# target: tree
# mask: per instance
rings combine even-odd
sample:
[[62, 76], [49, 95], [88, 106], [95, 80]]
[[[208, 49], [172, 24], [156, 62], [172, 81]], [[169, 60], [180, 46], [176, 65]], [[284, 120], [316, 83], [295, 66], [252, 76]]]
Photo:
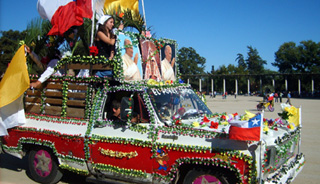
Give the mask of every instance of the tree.
[[275, 54], [275, 62], [271, 64], [274, 65], [272, 66], [278, 67], [279, 72], [282, 73], [292, 73], [294, 72], [296, 63], [299, 61], [299, 52], [294, 42], [289, 42], [282, 44], [279, 49]]
[[[192, 47], [186, 48], [187, 47], [182, 47], [178, 52], [177, 62], [179, 63], [179, 70], [182, 75], [191, 74], [191, 75], [200, 74], [205, 74], [204, 70], [205, 66], [206, 59], [205, 58], [200, 56]], [[198, 81], [195, 80], [195, 78], [192, 79], [190, 83], [194, 88], [198, 87]], [[186, 81], [189, 78], [187, 77], [182, 76], [182, 80]]]
[[21, 32], [17, 31], [10, 30], [8, 31], [2, 31], [1, 33], [2, 35], [0, 39], [0, 75], [5, 72], [8, 65], [13, 57], [19, 46], [19, 42], [24, 39], [25, 35], [26, 35], [26, 31]]
[[[231, 75], [225, 78], [226, 82], [226, 89], [229, 93], [234, 92], [235, 80], [236, 78], [238, 82], [238, 91], [244, 91], [246, 88], [246, 78], [244, 77], [239, 77], [239, 75], [246, 74], [248, 74], [248, 72], [244, 70], [242, 66], [237, 66], [230, 64], [227, 66], [223, 65], [221, 66], [213, 73], [211, 74], [217, 74], [221, 75], [220, 77], [216, 77], [217, 81], [222, 81], [224, 77], [224, 75]], [[216, 86], [216, 90], [221, 91], [223, 90], [222, 87], [223, 84], [221, 83], [217, 85]]]
[[310, 40], [306, 41], [302, 41], [301, 40], [300, 45], [296, 46], [297, 45], [293, 42], [287, 42], [281, 45], [279, 49], [275, 54], [275, 62], [271, 64], [276, 67], [278, 67], [279, 72], [282, 73], [316, 73], [320, 72], [320, 42], [316, 43]]
[[245, 60], [247, 65], [248, 71], [252, 74], [256, 74], [263, 73], [264, 71], [264, 66], [262, 66], [268, 63], [260, 57], [258, 52], [257, 49], [250, 46], [246, 47], [249, 49], [247, 59]]
[[238, 53], [237, 56], [238, 57], [234, 60], [238, 62], [238, 67], [242, 67], [244, 69], [248, 68], [247, 67], [247, 65], [244, 59], [244, 56], [240, 53]]
[[[281, 45], [279, 49], [275, 54], [275, 62], [271, 65], [278, 67], [279, 73], [290, 73], [294, 74], [303, 73], [320, 73], [320, 42], [316, 43], [310, 40], [306, 41], [301, 41], [298, 46], [293, 42], [287, 42]], [[288, 81], [290, 86], [297, 88], [297, 83], [293, 81], [300, 79], [301, 81], [301, 85], [302, 91], [307, 90], [311, 88], [311, 84], [310, 82], [312, 78], [316, 81], [320, 79], [318, 75], [305, 77], [301, 77], [300, 75], [291, 75]]]
[[186, 48], [187, 47], [182, 47], [178, 52], [178, 56], [177, 60], [179, 64], [179, 69], [181, 74], [202, 74], [206, 73], [204, 71], [206, 59], [205, 58], [200, 56], [192, 47]]
[[299, 62], [295, 66], [299, 72], [304, 73], [319, 72], [320, 62], [320, 42], [318, 43], [316, 43], [310, 40], [306, 41], [301, 41], [299, 47], [298, 45], [298, 50], [300, 54], [300, 58]]

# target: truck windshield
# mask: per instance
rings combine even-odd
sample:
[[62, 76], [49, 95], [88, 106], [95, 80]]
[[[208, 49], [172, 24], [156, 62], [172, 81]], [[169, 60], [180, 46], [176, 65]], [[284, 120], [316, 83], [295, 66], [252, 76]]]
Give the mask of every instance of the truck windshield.
[[213, 114], [206, 105], [192, 89], [184, 87], [177, 87], [179, 88], [157, 89], [149, 89], [149, 93], [153, 104], [156, 111], [161, 121], [167, 121], [177, 119], [184, 119], [197, 118], [206, 115]]

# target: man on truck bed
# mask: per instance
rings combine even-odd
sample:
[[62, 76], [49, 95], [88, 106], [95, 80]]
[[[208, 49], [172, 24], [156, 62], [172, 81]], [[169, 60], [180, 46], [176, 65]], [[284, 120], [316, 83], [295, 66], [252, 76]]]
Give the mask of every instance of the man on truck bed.
[[[48, 55], [50, 61], [47, 66], [47, 68], [42, 74], [38, 80], [36, 82], [30, 83], [30, 87], [38, 88], [37, 87], [39, 86], [48, 79], [49, 79], [51, 75], [52, 75], [54, 71], [54, 67], [56, 66], [58, 62], [61, 58], [61, 55], [59, 50], [58, 49], [54, 49], [54, 51]], [[64, 72], [64, 70], [58, 70], [58, 71], [54, 73], [54, 75], [61, 76]]]

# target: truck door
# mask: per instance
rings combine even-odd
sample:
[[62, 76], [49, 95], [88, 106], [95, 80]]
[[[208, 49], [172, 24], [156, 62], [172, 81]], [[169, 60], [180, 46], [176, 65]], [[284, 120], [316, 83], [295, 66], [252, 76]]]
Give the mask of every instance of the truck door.
[[[90, 154], [89, 159], [92, 162], [94, 169], [101, 171], [103, 173], [127, 173], [128, 176], [132, 176], [151, 179], [149, 177], [153, 170], [152, 166], [154, 161], [152, 157], [152, 141], [148, 134], [150, 114], [144, 114], [148, 112], [143, 102], [142, 95], [137, 92], [121, 90], [116, 92], [103, 92], [103, 103], [96, 108], [102, 110], [97, 114], [101, 114], [95, 120], [95, 124], [92, 129], [91, 136], [89, 143]], [[129, 99], [129, 107], [130, 111], [127, 116], [128, 120], [125, 121], [120, 117], [118, 115], [117, 111], [122, 98]], [[136, 117], [138, 117], [138, 122], [131, 122], [130, 120]], [[119, 110], [123, 111], [126, 109], [121, 109]], [[144, 122], [141, 124], [142, 118]], [[124, 104], [120, 104], [121, 107]], [[114, 117], [119, 117], [119, 119], [118, 119]]]

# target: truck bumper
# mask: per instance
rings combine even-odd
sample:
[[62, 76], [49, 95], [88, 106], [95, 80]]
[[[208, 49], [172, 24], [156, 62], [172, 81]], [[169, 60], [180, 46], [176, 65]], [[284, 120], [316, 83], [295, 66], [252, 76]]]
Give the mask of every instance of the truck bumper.
[[291, 183], [300, 172], [303, 168], [305, 163], [305, 157], [302, 153], [288, 160], [288, 162], [282, 166], [277, 170], [273, 173], [272, 173], [265, 179], [264, 180], [264, 184], [284, 183]]

